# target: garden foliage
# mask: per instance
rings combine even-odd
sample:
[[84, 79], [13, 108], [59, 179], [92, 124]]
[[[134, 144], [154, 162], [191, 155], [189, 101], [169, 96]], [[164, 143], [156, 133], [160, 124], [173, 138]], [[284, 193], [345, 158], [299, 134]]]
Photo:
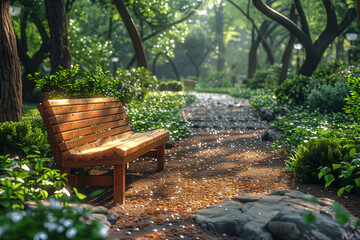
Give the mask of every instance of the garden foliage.
[[159, 85], [159, 90], [162, 91], [177, 91], [175, 92], [183, 91], [184, 89], [184, 85], [180, 82], [174, 80], [174, 81], [165, 82], [161, 82]]
[[305, 183], [318, 183], [318, 173], [320, 167], [330, 167], [334, 164], [339, 164], [343, 161], [347, 161], [350, 159], [346, 149], [344, 147], [345, 145], [354, 143], [353, 141], [335, 138], [320, 138], [309, 140], [305, 145], [301, 145], [297, 148], [296, 153], [290, 160], [292, 162], [297, 178]]
[[130, 102], [134, 100], [142, 100], [146, 93], [156, 87], [157, 81], [156, 77], [152, 75], [147, 69], [143, 68], [132, 69], [128, 70], [118, 69], [115, 78], [112, 77], [109, 71], [103, 71], [102, 67], [97, 67], [95, 72], [86, 72], [82, 74], [79, 73], [79, 66], [77, 65], [70, 69], [63, 69], [49, 76], [44, 76], [38, 72], [28, 77], [31, 81], [32, 79], [42, 91], [49, 93], [51, 98], [76, 98], [99, 97], [119, 97], [124, 102]]

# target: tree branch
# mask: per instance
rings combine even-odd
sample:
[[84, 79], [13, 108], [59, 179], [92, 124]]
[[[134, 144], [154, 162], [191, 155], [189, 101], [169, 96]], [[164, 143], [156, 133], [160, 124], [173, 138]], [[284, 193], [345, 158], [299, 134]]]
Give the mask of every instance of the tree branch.
[[309, 37], [292, 21], [288, 18], [282, 14], [264, 4], [261, 0], [253, 0], [253, 3], [256, 8], [265, 15], [270, 18], [282, 25], [292, 33], [293, 33], [298, 40], [304, 47], [306, 49], [311, 49], [312, 45], [312, 43]]
[[302, 6], [300, 0], [294, 0], [295, 6], [299, 15], [300, 20], [303, 32], [311, 39], [311, 37], [308, 23]]

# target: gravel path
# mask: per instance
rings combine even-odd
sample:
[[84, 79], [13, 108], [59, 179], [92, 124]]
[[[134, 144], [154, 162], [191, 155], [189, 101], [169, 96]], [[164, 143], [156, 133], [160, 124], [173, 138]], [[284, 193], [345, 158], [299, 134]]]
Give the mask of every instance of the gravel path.
[[[100, 197], [93, 199], [91, 203], [104, 206], [118, 219], [112, 226], [109, 232], [109, 236], [119, 239], [232, 239], [232, 237], [204, 230], [192, 220], [196, 210], [235, 196], [239, 193], [246, 192], [256, 193], [271, 192], [281, 189], [295, 189], [318, 196], [330, 197], [339, 201], [334, 191], [324, 191], [323, 186], [309, 185], [302, 185], [296, 182], [291, 175], [280, 171], [284, 166], [284, 159], [279, 156], [269, 143], [260, 141], [260, 137], [268, 126], [268, 124], [254, 117], [247, 100], [233, 98], [227, 95], [217, 94], [196, 93], [197, 99], [194, 103], [183, 109], [183, 116], [191, 123], [192, 132], [189, 136], [176, 141], [176, 146], [166, 152], [167, 161], [166, 170], [162, 172], [155, 172], [156, 164], [154, 160], [146, 159], [140, 159], [131, 163], [126, 176], [126, 205], [116, 205], [112, 203], [112, 189], [107, 189]], [[360, 196], [351, 196], [341, 200], [354, 214], [358, 214]], [[93, 191], [94, 187], [87, 190]]]

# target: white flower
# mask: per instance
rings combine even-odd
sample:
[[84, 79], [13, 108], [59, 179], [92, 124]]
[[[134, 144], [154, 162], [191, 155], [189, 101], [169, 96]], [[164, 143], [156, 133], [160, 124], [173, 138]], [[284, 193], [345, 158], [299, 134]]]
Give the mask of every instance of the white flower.
[[50, 208], [55, 209], [60, 209], [62, 208], [61, 203], [54, 198], [51, 198], [49, 199], [50, 203]]
[[53, 231], [57, 229], [59, 225], [57, 223], [47, 222], [45, 224], [44, 222], [44, 227], [48, 229], [48, 231], [52, 232]]
[[46, 240], [48, 239], [48, 235], [44, 232], [40, 232], [36, 233], [33, 239], [36, 240]]
[[72, 226], [73, 222], [74, 221], [70, 219], [66, 219], [63, 221], [63, 225], [66, 227], [68, 227]]
[[108, 228], [104, 226], [99, 230], [99, 235], [104, 238], [108, 236]]
[[67, 238], [71, 238], [75, 237], [77, 233], [77, 229], [73, 227], [73, 228], [68, 229], [65, 234]]
[[13, 212], [9, 214], [8, 217], [10, 217], [11, 220], [15, 223], [21, 221], [23, 217], [22, 215], [16, 212]]
[[22, 169], [26, 171], [30, 171], [30, 168], [25, 164], [24, 163], [21, 167]]
[[56, 233], [61, 233], [65, 230], [64, 226], [60, 225], [59, 225], [56, 231], [58, 232]]

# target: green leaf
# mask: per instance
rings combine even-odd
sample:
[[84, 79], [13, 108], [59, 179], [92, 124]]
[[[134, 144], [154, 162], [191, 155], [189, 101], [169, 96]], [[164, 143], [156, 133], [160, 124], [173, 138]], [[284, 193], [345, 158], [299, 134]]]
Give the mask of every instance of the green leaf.
[[357, 148], [353, 148], [349, 151], [349, 155], [353, 158], [355, 157], [356, 149]]
[[339, 169], [341, 166], [341, 164], [332, 164], [333, 171], [334, 170]]
[[347, 171], [341, 171], [341, 173], [344, 178], [349, 178], [347, 177], [351, 176], [351, 172]]
[[360, 187], [360, 177], [355, 179], [354, 178], [354, 182], [356, 183], [356, 186]]
[[303, 214], [302, 218], [304, 223], [307, 225], [308, 225], [315, 222], [316, 221], [316, 217], [311, 213], [305, 213], [307, 214]]
[[104, 190], [103, 189], [99, 189], [89, 194], [89, 197], [92, 198], [98, 196], [104, 192]]
[[321, 179], [324, 174], [321, 172], [318, 173], [318, 178]]
[[340, 188], [337, 192], [338, 197], [342, 197], [341, 196], [344, 192], [344, 187]]
[[347, 213], [343, 207], [338, 203], [337, 202], [333, 202], [332, 207], [336, 213], [336, 220], [339, 224], [343, 225], [347, 223], [349, 220], [348, 214]]
[[324, 176], [326, 182], [329, 183], [330, 183], [335, 180], [334, 175], [330, 174], [328, 174]]
[[78, 192], [78, 191], [74, 186], [73, 189], [77, 197], [81, 200], [86, 198], [87, 196], [83, 194]]
[[347, 185], [345, 188], [345, 192], [346, 190], [349, 194], [351, 191], [354, 187], [353, 185], [352, 185]]

